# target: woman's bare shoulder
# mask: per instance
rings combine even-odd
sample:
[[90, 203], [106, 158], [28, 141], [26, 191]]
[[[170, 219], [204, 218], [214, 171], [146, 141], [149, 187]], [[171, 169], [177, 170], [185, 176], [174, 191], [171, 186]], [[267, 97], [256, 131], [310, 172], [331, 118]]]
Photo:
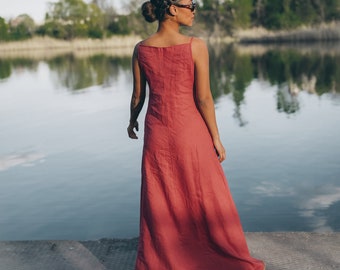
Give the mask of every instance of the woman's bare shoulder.
[[201, 58], [203, 55], [207, 55], [208, 53], [208, 51], [206, 43], [204, 40], [196, 37], [195, 36], [192, 40], [192, 52], [193, 58], [195, 61], [196, 63], [196, 60]]
[[200, 50], [198, 49], [205, 49], [203, 50], [207, 49], [207, 47], [206, 43], [203, 39], [195, 37], [193, 37], [192, 40], [192, 44], [193, 48]]
[[158, 39], [159, 39], [157, 35], [157, 33], [153, 34], [149, 36], [143, 40], [142, 39], [139, 43], [140, 45], [153, 46], [156, 42], [157, 44]]
[[140, 42], [136, 43], [135, 48], [134, 46], [132, 57], [135, 58], [138, 56], [138, 49], [139, 45], [143, 42], [142, 41], [138, 41]]
[[139, 46], [145, 44], [145, 41], [148, 39], [143, 39], [145, 40], [142, 40], [137, 43], [136, 44], [134, 47], [133, 53], [133, 57], [137, 57], [138, 53], [138, 50]]

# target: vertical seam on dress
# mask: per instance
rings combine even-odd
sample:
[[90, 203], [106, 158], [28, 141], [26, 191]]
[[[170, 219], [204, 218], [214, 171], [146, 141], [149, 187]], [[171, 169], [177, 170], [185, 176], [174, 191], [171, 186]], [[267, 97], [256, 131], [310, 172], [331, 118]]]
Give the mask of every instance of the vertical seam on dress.
[[194, 65], [194, 61], [192, 51], [192, 44], [193, 36], [190, 41], [190, 43], [188, 43], [189, 45], [191, 60], [191, 72], [193, 76], [194, 74], [193, 75]]

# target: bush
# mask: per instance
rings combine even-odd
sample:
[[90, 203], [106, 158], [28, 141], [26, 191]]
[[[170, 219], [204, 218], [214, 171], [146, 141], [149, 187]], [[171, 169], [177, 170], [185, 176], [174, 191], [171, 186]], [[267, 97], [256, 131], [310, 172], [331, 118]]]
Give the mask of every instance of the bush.
[[26, 26], [22, 23], [15, 27], [11, 27], [10, 30], [10, 39], [13, 40], [22, 40], [31, 38], [33, 35]]
[[39, 35], [46, 36], [44, 35], [59, 39], [66, 39], [67, 37], [67, 32], [64, 26], [57, 22], [53, 21], [48, 21], [50, 22], [47, 22], [43, 25], [38, 28], [36, 32]]
[[101, 30], [103, 29], [99, 29], [101, 28], [97, 26], [93, 26], [89, 28], [88, 32], [88, 36], [91, 38], [102, 39], [104, 35], [103, 31]]
[[110, 34], [125, 35], [130, 34], [131, 32], [128, 22], [128, 16], [118, 16], [120, 17], [115, 17], [108, 25], [107, 29]]

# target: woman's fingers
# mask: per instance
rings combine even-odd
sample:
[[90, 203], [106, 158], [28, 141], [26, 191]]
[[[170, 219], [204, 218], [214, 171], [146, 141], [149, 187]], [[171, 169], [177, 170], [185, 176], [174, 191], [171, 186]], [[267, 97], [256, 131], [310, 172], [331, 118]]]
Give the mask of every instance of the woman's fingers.
[[135, 132], [134, 133], [134, 129], [135, 127], [137, 132], [139, 130], [139, 126], [137, 120], [134, 124], [130, 124], [127, 129], [128, 135], [130, 138], [134, 139], [138, 139], [138, 138]]
[[138, 139], [138, 138], [135, 132], [133, 131], [128, 131], [128, 134], [131, 139]]
[[215, 144], [215, 148], [219, 161], [222, 162], [226, 159], [226, 153], [225, 149], [221, 143], [222, 142], [217, 141]]
[[219, 156], [219, 161], [222, 162], [226, 159], [226, 153], [224, 149], [223, 149], [220, 155]]

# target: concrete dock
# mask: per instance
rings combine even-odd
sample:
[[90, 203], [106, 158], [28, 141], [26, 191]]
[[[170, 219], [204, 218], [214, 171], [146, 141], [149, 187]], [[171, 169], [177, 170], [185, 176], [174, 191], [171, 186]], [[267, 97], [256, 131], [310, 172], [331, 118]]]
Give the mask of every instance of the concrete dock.
[[[132, 239], [103, 239], [96, 241], [8, 241], [0, 242], [0, 270], [118, 270], [133, 270], [137, 246], [137, 238]], [[336, 269], [340, 270], [340, 233], [326, 233], [286, 232], [278, 233], [246, 233], [249, 249], [254, 257], [264, 260], [267, 266], [266, 270], [332, 270]], [[206, 269], [209, 270], [229, 270], [227, 269]]]

